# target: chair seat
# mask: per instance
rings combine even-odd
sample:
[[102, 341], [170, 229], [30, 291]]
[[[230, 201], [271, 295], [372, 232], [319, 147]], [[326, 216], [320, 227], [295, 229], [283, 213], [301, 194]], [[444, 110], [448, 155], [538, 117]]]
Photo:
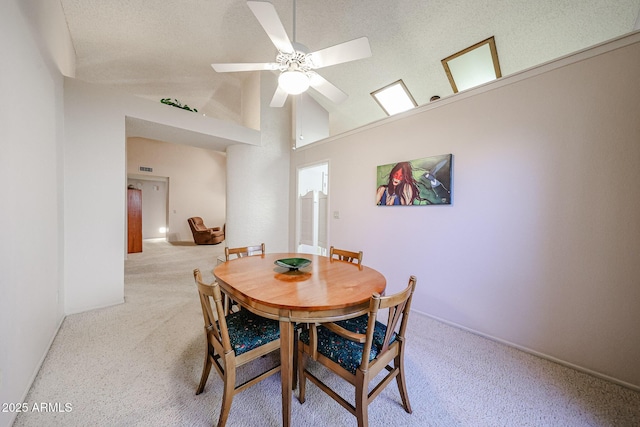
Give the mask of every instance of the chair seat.
[[242, 310], [229, 314], [226, 318], [230, 341], [236, 355], [237, 356], [272, 341], [279, 339], [280, 334], [278, 321], [261, 317], [247, 310]]
[[[341, 321], [336, 321], [335, 323], [343, 328], [355, 333], [366, 334], [369, 317], [367, 313], [358, 317]], [[382, 349], [384, 338], [386, 331], [386, 326], [380, 322], [376, 321], [373, 338], [373, 344], [378, 350]], [[394, 333], [391, 338], [389, 344], [392, 344], [396, 338], [396, 334]]]
[[[361, 364], [364, 344], [357, 343], [340, 336], [319, 325], [317, 328], [317, 351], [321, 354], [337, 363], [345, 369], [353, 374]], [[366, 315], [355, 318], [334, 323], [352, 332], [364, 334], [366, 331], [369, 316]], [[370, 353], [369, 362], [377, 357], [382, 347], [386, 330], [386, 326], [376, 320], [373, 343]], [[300, 340], [307, 345], [309, 344], [309, 331], [305, 329], [300, 333]], [[390, 340], [390, 344], [395, 341], [396, 335], [395, 332]]]

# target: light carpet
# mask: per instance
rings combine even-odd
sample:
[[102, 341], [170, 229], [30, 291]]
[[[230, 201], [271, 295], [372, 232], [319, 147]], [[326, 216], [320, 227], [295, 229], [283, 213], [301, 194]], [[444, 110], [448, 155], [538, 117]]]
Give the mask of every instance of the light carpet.
[[[191, 270], [198, 267], [207, 281], [213, 281], [212, 270], [224, 246], [175, 245], [162, 241], [145, 241], [142, 254], [130, 254], [125, 264], [125, 304], [69, 316], [65, 320], [27, 396], [28, 411], [17, 416], [14, 426], [208, 426], [217, 424], [221, 401], [222, 382], [213, 369], [203, 394], [195, 396], [205, 354], [202, 315]], [[413, 409], [412, 415], [404, 412], [396, 385], [391, 383], [369, 407], [370, 426], [640, 426], [640, 393], [537, 357], [442, 323], [418, 313], [412, 313], [409, 323], [406, 362], [409, 396]], [[235, 396], [227, 426], [281, 426], [280, 375], [276, 375]], [[292, 406], [292, 426], [356, 426], [356, 419], [312, 384], [308, 383], [306, 404], [299, 404], [295, 391]], [[318, 369], [318, 375], [347, 397], [354, 393], [349, 385], [331, 374]], [[260, 361], [265, 364], [274, 362], [275, 356]], [[43, 403], [49, 410], [32, 410]]]

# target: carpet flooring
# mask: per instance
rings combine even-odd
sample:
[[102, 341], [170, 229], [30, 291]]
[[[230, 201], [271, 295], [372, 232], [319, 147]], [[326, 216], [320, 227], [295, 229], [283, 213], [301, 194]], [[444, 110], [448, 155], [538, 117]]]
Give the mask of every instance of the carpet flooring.
[[[144, 242], [144, 252], [129, 255], [125, 263], [125, 304], [67, 316], [27, 396], [28, 411], [17, 416], [13, 426], [208, 426], [216, 424], [220, 408], [222, 383], [213, 369], [203, 394], [195, 396], [205, 352], [201, 310], [192, 274], [194, 267], [201, 270], [206, 281], [213, 281], [212, 269], [225, 246], [200, 246], [153, 240]], [[397, 388], [392, 383], [369, 407], [370, 426], [470, 426], [640, 426], [640, 393], [442, 323], [414, 312], [409, 323], [407, 356], [408, 390], [414, 413], [408, 414], [403, 410]], [[227, 426], [281, 426], [280, 376], [277, 374], [234, 397]], [[356, 419], [312, 384], [308, 383], [306, 404], [299, 404], [295, 391], [292, 406], [292, 426], [356, 426]], [[352, 388], [342, 380], [320, 369], [316, 373], [347, 397], [353, 394]], [[263, 358], [261, 364], [277, 363], [276, 356]]]

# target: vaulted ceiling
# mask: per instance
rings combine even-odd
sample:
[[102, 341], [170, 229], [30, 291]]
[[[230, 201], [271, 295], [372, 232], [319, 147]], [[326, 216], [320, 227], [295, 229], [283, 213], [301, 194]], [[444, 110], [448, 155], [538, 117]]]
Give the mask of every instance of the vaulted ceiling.
[[[372, 57], [317, 70], [321, 75], [350, 96], [346, 101], [337, 106], [310, 89], [310, 93], [330, 114], [331, 134], [337, 134], [385, 117], [384, 113], [371, 96], [371, 92], [399, 79], [403, 80], [419, 105], [428, 103], [431, 95], [450, 96], [453, 92], [441, 63], [442, 59], [491, 36], [495, 37], [502, 73], [506, 76], [633, 31], [638, 25], [640, 0], [309, 0], [291, 0], [271, 0], [291, 39], [295, 40], [314, 51], [363, 36], [368, 37], [372, 52]], [[61, 0], [76, 54], [76, 78], [90, 82], [114, 86], [131, 94], [158, 101], [163, 98], [174, 98], [206, 115], [240, 123], [241, 81], [248, 73], [216, 73], [209, 64], [231, 62], [273, 62], [277, 51], [245, 2], [240, 0]]]

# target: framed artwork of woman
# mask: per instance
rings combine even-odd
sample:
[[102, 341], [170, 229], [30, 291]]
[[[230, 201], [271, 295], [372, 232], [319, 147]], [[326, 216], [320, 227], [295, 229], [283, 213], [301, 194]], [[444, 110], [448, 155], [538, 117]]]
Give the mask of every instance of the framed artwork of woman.
[[376, 204], [382, 206], [446, 205], [451, 203], [451, 170], [452, 154], [447, 154], [419, 159], [377, 166], [377, 181]]

